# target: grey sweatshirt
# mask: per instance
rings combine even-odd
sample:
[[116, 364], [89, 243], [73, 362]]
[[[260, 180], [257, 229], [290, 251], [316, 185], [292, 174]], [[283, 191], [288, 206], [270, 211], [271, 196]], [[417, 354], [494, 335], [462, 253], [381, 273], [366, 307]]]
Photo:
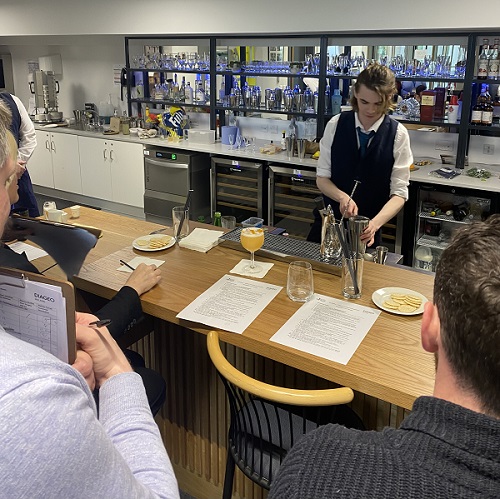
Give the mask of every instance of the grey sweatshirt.
[[112, 377], [100, 389], [98, 419], [94, 399], [84, 379], [76, 370], [37, 347], [20, 340], [5, 332], [0, 325], [0, 499], [24, 498], [29, 499], [72, 498], [99, 499], [158, 498], [179, 499], [177, 483], [158, 428], [151, 414], [140, 376], [135, 373], [125, 373]]

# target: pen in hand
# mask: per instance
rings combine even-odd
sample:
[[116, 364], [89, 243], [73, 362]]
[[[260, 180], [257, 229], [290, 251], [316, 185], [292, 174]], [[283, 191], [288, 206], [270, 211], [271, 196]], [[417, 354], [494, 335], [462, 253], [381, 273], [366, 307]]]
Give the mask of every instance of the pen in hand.
[[123, 260], [120, 259], [119, 262], [127, 267], [133, 271], [136, 269], [130, 265]]
[[103, 320], [99, 320], [89, 323], [89, 326], [93, 326], [98, 328], [103, 327], [105, 327], [111, 324], [112, 321], [109, 319], [101, 319]]

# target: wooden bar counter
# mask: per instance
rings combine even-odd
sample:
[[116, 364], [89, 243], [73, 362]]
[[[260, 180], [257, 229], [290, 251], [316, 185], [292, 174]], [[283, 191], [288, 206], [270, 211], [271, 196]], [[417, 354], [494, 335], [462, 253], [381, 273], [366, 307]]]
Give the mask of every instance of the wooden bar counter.
[[[143, 311], [156, 318], [154, 338], [147, 338], [138, 345], [149, 364], [170, 379], [178, 379], [170, 387], [163, 414], [169, 422], [161, 429], [182, 485], [184, 472], [200, 476], [216, 487], [210, 492], [199, 492], [203, 487], [190, 489], [200, 497], [209, 497], [218, 490], [224, 473], [226, 419], [223, 389], [211, 390], [209, 384], [218, 382], [204, 350], [204, 336], [211, 328], [175, 318], [179, 312], [235, 266], [247, 254], [220, 244], [205, 254], [175, 246], [163, 251], [147, 253], [134, 250], [131, 245], [135, 238], [161, 228], [156, 224], [82, 207], [78, 224], [95, 226], [103, 230], [103, 235], [89, 255], [79, 276], [74, 279], [75, 287], [109, 299], [124, 283], [128, 274], [115, 270], [120, 266], [119, 259], [129, 260], [139, 254], [163, 260], [161, 283], [142, 297]], [[257, 253], [257, 260], [271, 261], [275, 264], [262, 280], [284, 288], [242, 335], [221, 331], [220, 336], [224, 342], [261, 356], [250, 359], [248, 353], [229, 347], [228, 355], [244, 365], [249, 374], [273, 371], [272, 381], [278, 382], [290, 381], [290, 368], [350, 388], [375, 400], [384, 401], [397, 407], [399, 422], [418, 396], [432, 394], [434, 375], [434, 357], [422, 350], [420, 339], [421, 316], [403, 316], [382, 312], [346, 366], [271, 342], [269, 338], [301, 307], [286, 296], [287, 263], [268, 259]], [[397, 286], [413, 289], [432, 299], [433, 277], [409, 270], [365, 262], [362, 298], [355, 302], [376, 309], [371, 299], [372, 292], [382, 287]], [[315, 292], [341, 299], [339, 276], [314, 270]], [[260, 497], [259, 492], [247, 490], [237, 475], [237, 488], [242, 497]], [[201, 410], [197, 404], [206, 404], [211, 407], [206, 418], [198, 418], [191, 413]], [[50, 257], [36, 261], [40, 269], [49, 267]], [[384, 426], [388, 420], [378, 424], [377, 417], [372, 415], [372, 427]], [[45, 274], [61, 277], [59, 268], [55, 267]], [[178, 427], [189, 428], [182, 443]], [[192, 388], [181, 387], [179, 377]], [[267, 358], [280, 364], [269, 364]], [[189, 446], [200, 447], [193, 451]], [[293, 379], [302, 377], [294, 374]]]

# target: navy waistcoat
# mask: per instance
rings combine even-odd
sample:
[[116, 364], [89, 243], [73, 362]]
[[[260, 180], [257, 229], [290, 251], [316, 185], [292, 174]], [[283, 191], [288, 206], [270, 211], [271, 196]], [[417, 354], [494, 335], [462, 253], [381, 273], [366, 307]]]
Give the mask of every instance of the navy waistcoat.
[[[360, 181], [353, 198], [358, 207], [358, 214], [372, 218], [379, 212], [390, 197], [390, 180], [394, 161], [393, 148], [398, 123], [386, 115], [383, 121], [370, 143], [365, 156], [361, 159], [358, 145], [354, 111], [348, 111], [341, 114], [331, 148], [331, 181], [340, 189], [350, 195], [354, 185], [354, 180]], [[331, 204], [337, 219], [341, 217], [338, 203], [325, 196], [325, 205]]]

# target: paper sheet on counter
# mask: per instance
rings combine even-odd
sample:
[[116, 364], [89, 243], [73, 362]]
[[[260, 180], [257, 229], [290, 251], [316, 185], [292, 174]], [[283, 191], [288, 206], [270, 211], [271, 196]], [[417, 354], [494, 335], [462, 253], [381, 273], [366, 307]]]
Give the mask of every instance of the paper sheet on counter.
[[34, 260], [48, 255], [48, 253], [42, 249], [20, 241], [9, 244], [10, 248], [17, 253], [21, 254], [24, 252], [30, 262]]
[[229, 275], [225, 275], [179, 313], [177, 318], [193, 321], [216, 328], [240, 334], [246, 329], [283, 288], [283, 287]]
[[303, 305], [270, 339], [271, 341], [336, 362], [346, 365], [382, 311], [322, 295], [315, 294], [311, 300]]

